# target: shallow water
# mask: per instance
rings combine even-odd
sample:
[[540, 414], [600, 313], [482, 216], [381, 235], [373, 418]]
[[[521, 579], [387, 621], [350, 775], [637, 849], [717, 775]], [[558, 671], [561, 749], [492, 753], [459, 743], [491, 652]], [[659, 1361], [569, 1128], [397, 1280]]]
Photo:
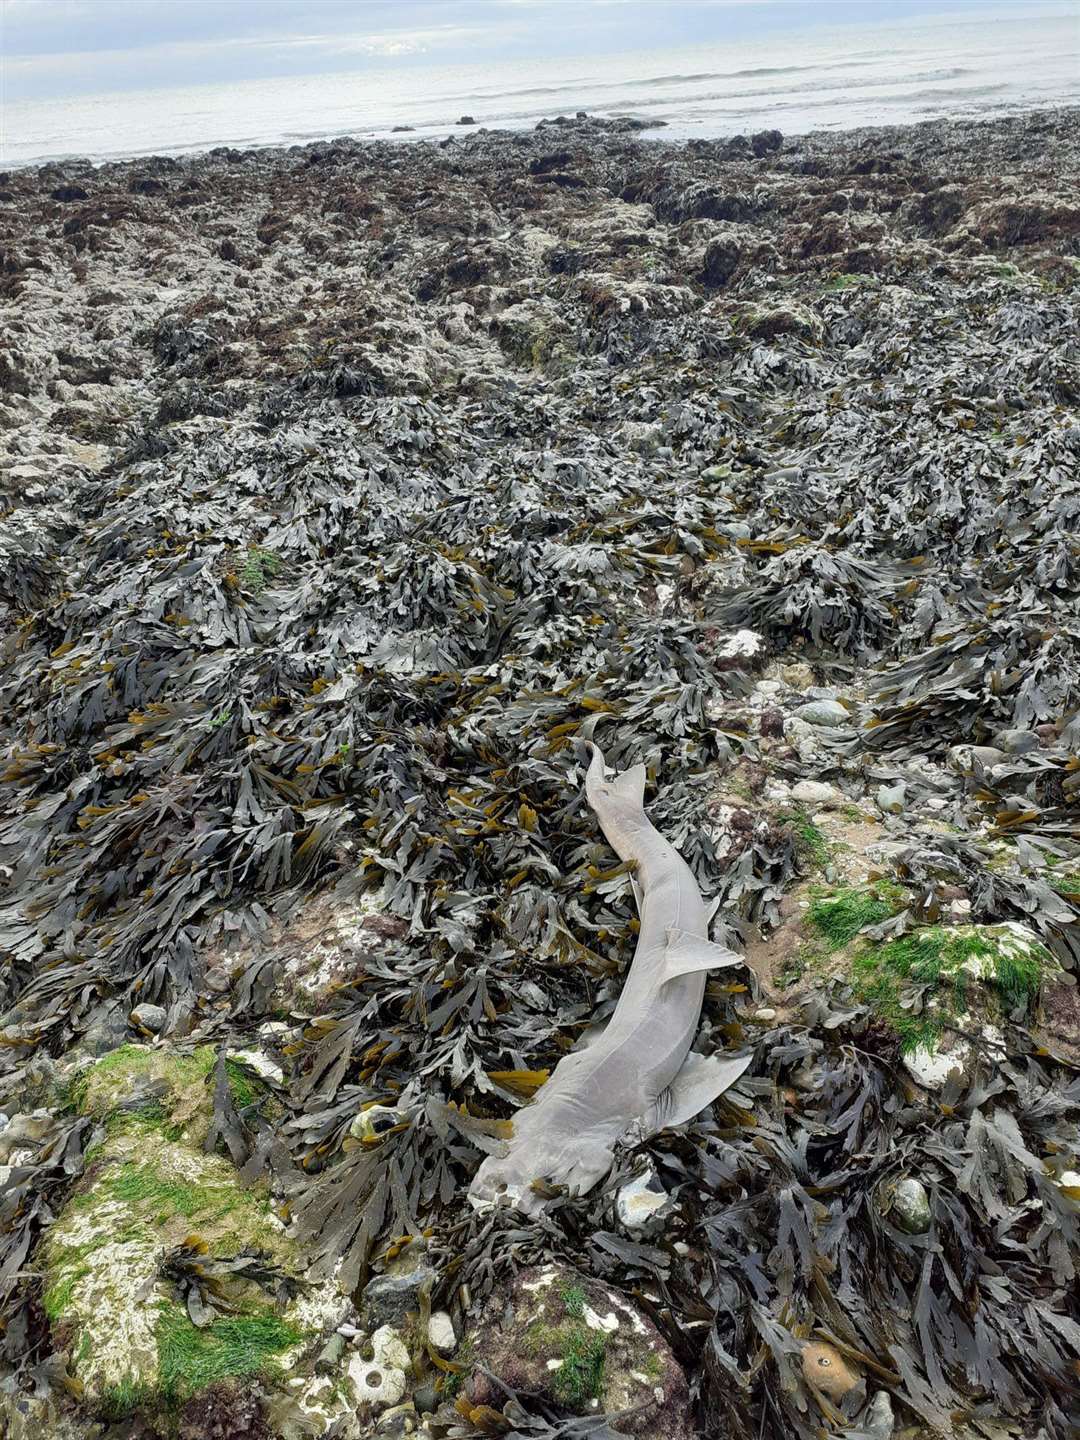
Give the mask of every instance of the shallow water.
[[710, 137], [776, 126], [789, 133], [908, 122], [945, 116], [988, 116], [1080, 101], [1080, 16], [1040, 15], [1037, 5], [1017, 19], [980, 14], [906, 22], [903, 26], [865, 25], [728, 45], [501, 63], [495, 77], [491, 65], [403, 67], [75, 97], [67, 100], [9, 102], [5, 109], [0, 155], [7, 165], [77, 155], [100, 159], [157, 152], [180, 154], [223, 144], [242, 146], [302, 143], [335, 136], [383, 137], [406, 125], [419, 137], [451, 134], [463, 113], [491, 128], [522, 128], [558, 114], [631, 115], [665, 122], [664, 138]]

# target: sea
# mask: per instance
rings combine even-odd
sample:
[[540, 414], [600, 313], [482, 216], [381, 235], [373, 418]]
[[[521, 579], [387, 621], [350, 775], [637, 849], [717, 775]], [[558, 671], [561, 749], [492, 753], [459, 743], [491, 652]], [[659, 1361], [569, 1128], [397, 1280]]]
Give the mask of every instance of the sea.
[[12, 100], [3, 106], [0, 163], [9, 167], [79, 156], [97, 161], [149, 154], [187, 155], [221, 145], [248, 147], [299, 144], [342, 136], [405, 141], [466, 133], [458, 122], [464, 114], [488, 129], [533, 128], [541, 119], [578, 113], [664, 122], [664, 128], [648, 132], [661, 139], [711, 138], [775, 127], [789, 134], [924, 121], [941, 117], [987, 117], [1080, 103], [1080, 0], [1070, 12], [1041, 10], [1039, 0], [1031, 0], [1019, 13], [1001, 14], [972, 3], [960, 15], [828, 28], [746, 41], [681, 48], [466, 65], [390, 64], [360, 70], [31, 101]]

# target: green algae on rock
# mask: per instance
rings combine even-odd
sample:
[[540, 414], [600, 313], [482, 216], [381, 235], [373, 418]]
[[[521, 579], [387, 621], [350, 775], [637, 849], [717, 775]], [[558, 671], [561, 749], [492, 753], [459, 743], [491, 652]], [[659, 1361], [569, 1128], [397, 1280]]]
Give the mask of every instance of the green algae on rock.
[[[43, 1304], [88, 1403], [106, 1417], [168, 1409], [223, 1381], [284, 1382], [297, 1359], [327, 1325], [350, 1308], [330, 1284], [316, 1291], [305, 1283], [303, 1255], [287, 1234], [263, 1187], [244, 1184], [230, 1161], [202, 1150], [212, 1111], [207, 1083], [215, 1058], [208, 1048], [186, 1055], [131, 1045], [110, 1053], [78, 1076], [71, 1095], [80, 1110], [103, 1121], [104, 1138], [93, 1148], [84, 1178], [59, 1213], [42, 1246]], [[182, 1250], [204, 1257], [201, 1268], [210, 1275], [219, 1259], [224, 1278], [207, 1280], [211, 1304], [185, 1302], [166, 1259]], [[249, 1274], [280, 1276], [273, 1290]], [[236, 1265], [237, 1257], [252, 1257], [252, 1266]]]
[[[945, 1031], [960, 1024], [980, 993], [982, 1010], [997, 1019], [1036, 998], [1044, 974], [1058, 968], [1049, 952], [1026, 927], [1010, 921], [997, 925], [927, 926], [882, 944], [858, 947], [850, 958], [855, 993], [897, 1032], [903, 1052], [933, 1051]], [[926, 991], [921, 1008], [911, 1006], [910, 992], [921, 987]]]
[[879, 881], [866, 886], [812, 891], [806, 919], [825, 950], [830, 953], [849, 945], [865, 927], [881, 924], [904, 907], [903, 890], [889, 882]]

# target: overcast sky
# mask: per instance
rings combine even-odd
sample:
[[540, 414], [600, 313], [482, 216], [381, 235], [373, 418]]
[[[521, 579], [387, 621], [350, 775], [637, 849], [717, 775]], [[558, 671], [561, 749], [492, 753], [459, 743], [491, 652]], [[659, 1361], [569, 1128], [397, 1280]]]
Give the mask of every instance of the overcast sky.
[[1028, 0], [1003, 6], [991, 0], [0, 0], [3, 79], [7, 100], [50, 98], [111, 91], [394, 66], [509, 60], [763, 39], [776, 32], [958, 13], [986, 17], [1026, 7], [1039, 14], [1075, 11], [1080, 0]]

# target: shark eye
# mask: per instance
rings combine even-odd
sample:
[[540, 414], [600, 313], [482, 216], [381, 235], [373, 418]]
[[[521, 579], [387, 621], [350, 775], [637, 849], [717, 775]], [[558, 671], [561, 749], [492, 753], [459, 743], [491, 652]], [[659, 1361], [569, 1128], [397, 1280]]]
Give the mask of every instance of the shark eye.
[[823, 1356], [818, 1359], [819, 1366], [824, 1367], [829, 1367], [831, 1364], [831, 1360], [827, 1357]]
[[495, 1193], [500, 1194], [505, 1194], [508, 1188], [506, 1182], [499, 1182], [495, 1188]]

